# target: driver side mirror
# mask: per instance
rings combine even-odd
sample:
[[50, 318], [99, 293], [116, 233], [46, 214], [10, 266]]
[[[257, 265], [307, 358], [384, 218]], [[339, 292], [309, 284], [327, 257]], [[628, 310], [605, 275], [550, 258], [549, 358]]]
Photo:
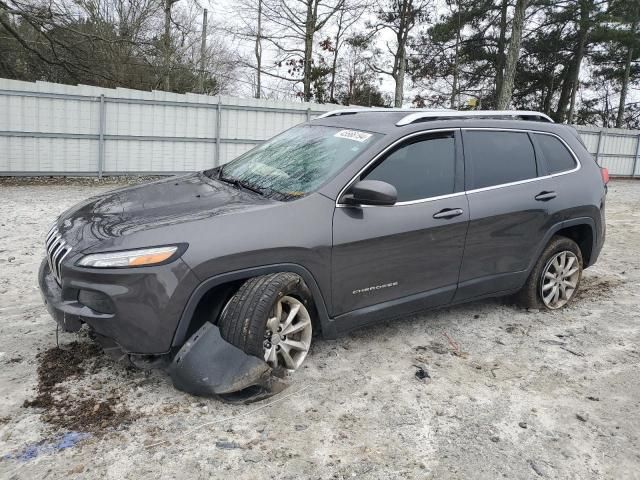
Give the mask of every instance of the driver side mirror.
[[355, 206], [360, 205], [391, 206], [395, 204], [397, 200], [397, 189], [392, 185], [383, 181], [373, 180], [361, 180], [352, 186], [349, 190], [347, 194], [343, 195], [341, 202], [346, 204]]

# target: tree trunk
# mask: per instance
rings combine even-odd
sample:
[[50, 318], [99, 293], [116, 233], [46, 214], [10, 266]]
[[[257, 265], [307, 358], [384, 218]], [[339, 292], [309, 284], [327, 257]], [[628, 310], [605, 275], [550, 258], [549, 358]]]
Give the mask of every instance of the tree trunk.
[[450, 109], [456, 109], [456, 96], [458, 92], [459, 72], [459, 54], [460, 32], [460, 13], [458, 10], [458, 28], [456, 32], [455, 56], [454, 61], [453, 83], [450, 101]]
[[[618, 109], [615, 126], [617, 128], [622, 128], [624, 119], [624, 111], [625, 107], [629, 81], [630, 75], [631, 64], [633, 56], [633, 48], [631, 45], [628, 50], [624, 73], [622, 79], [620, 97]], [[632, 29], [633, 33], [635, 30], [635, 25]]]
[[566, 123], [572, 124], [575, 108], [575, 100], [579, 84], [579, 77], [582, 59], [583, 59], [586, 42], [589, 31], [590, 18], [589, 18], [591, 3], [583, 0], [580, 4], [580, 23], [577, 48], [575, 62], [575, 66], [572, 72], [571, 87], [571, 94], [570, 105]]
[[261, 45], [262, 27], [262, 0], [258, 0], [258, 7], [257, 30], [256, 39], [255, 43], [256, 71], [256, 87], [255, 98], [260, 99], [261, 97], [261, 68], [262, 49]]
[[331, 80], [329, 83], [329, 102], [336, 103], [335, 98], [336, 76], [336, 70], [338, 67], [338, 48], [340, 45], [340, 38], [343, 34], [342, 27], [344, 19], [344, 10], [340, 10], [340, 15], [338, 16], [337, 25], [338, 29], [336, 32], [336, 42], [333, 48], [333, 58], [331, 62]]
[[609, 93], [608, 89], [605, 88], [605, 95], [603, 101], [604, 103], [603, 107], [602, 122], [604, 128], [608, 128], [609, 126], [610, 110]]
[[405, 67], [406, 63], [405, 58], [406, 53], [405, 51], [404, 44], [400, 49], [399, 55], [397, 72], [394, 78], [395, 80], [395, 93], [394, 106], [397, 108], [401, 108], [403, 103], [404, 77], [405, 77]]
[[[575, 101], [577, 93], [579, 86], [579, 78], [575, 78], [571, 83], [572, 86], [571, 91], [570, 104], [568, 113], [567, 118], [567, 123], [570, 124], [573, 122], [574, 113], [575, 109]], [[576, 69], [579, 75], [579, 68]]]
[[170, 91], [170, 69], [171, 43], [170, 34], [171, 12], [171, 8], [174, 0], [165, 0], [164, 5], [164, 11], [165, 15], [164, 24], [163, 52], [164, 56], [163, 64], [164, 70], [164, 91]]
[[542, 109], [543, 113], [549, 115], [551, 110], [551, 104], [554, 92], [554, 87], [555, 87], [554, 83], [555, 79], [553, 69], [549, 73], [549, 84], [542, 105]]
[[502, 0], [501, 8], [500, 27], [500, 32], [497, 46], [496, 75], [496, 80], [495, 84], [496, 92], [496, 99], [502, 90], [503, 76], [504, 72], [505, 52], [507, 22], [508, 0]]
[[575, 60], [573, 58], [563, 69], [561, 75], [562, 87], [561, 85], [560, 95], [557, 106], [554, 120], [560, 123], [564, 121], [567, 107], [569, 103], [571, 90], [571, 80], [573, 77], [573, 71], [575, 67]]
[[330, 103], [335, 103], [334, 93], [335, 91], [335, 81], [337, 64], [338, 50], [336, 46], [334, 53], [332, 61], [331, 75], [330, 86], [330, 90], [329, 95]]
[[450, 108], [452, 109], [456, 109], [456, 96], [458, 88], [458, 69], [457, 52], [456, 54], [456, 58], [454, 68], [453, 80], [452, 89], [450, 100]]
[[315, 28], [314, 8], [313, 8], [315, 0], [307, 0], [307, 10], [305, 34], [305, 47], [304, 54], [303, 77], [303, 91], [304, 101], [309, 102], [311, 99], [311, 85], [312, 63], [313, 39]]
[[335, 103], [334, 93], [335, 91], [335, 84], [336, 72], [338, 56], [338, 48], [342, 31], [342, 18], [343, 13], [341, 12], [337, 27], [337, 32], [335, 38], [335, 42], [333, 56], [332, 60], [331, 75], [330, 85], [329, 92], [329, 99], [330, 103]]
[[351, 100], [353, 96], [355, 80], [355, 75], [349, 75], [349, 79], [348, 96], [346, 100], [346, 104], [348, 107], [351, 103]]
[[406, 66], [406, 46], [409, 32], [408, 21], [408, 15], [412, 5], [412, 0], [402, 0], [399, 13], [399, 23], [395, 32], [397, 44], [397, 48], [394, 59], [394, 64], [391, 72], [395, 82], [394, 107], [401, 108], [403, 103], [405, 74]]
[[497, 109], [502, 110], [506, 109], [511, 101], [516, 69], [519, 57], [522, 36], [522, 32], [525, 13], [527, 6], [528, 0], [517, 0], [515, 8], [510, 41], [507, 56], [505, 62], [504, 75], [500, 91], [497, 98]]
[[207, 25], [207, 16], [208, 12], [207, 9], [204, 9], [203, 16], [203, 20], [201, 38], [200, 66], [199, 79], [199, 92], [204, 93], [205, 64], [206, 54]]

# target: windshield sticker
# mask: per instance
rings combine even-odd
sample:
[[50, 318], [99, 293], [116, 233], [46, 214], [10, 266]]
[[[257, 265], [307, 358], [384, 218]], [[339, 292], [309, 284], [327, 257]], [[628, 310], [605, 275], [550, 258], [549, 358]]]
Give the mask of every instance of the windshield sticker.
[[342, 130], [337, 133], [333, 136], [340, 138], [343, 138], [353, 140], [359, 142], [364, 142], [370, 138], [372, 134], [360, 131], [352, 130]]

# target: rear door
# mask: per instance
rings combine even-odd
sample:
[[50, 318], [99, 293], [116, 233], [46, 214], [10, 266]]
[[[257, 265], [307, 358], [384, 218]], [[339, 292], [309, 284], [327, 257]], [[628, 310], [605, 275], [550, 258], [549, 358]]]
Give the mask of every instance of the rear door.
[[398, 202], [392, 206], [346, 206], [339, 203], [335, 210], [333, 225], [332, 283], [333, 317], [338, 315], [396, 299], [406, 306], [413, 295], [429, 292], [419, 298], [423, 308], [449, 302], [455, 294], [468, 220], [468, 205], [463, 190], [463, 164], [459, 132], [453, 130], [416, 136], [401, 142], [369, 167], [353, 181], [365, 179], [379, 180], [392, 184], [398, 190]]
[[554, 219], [556, 190], [554, 177], [547, 176], [544, 164], [536, 156], [536, 151], [530, 134], [526, 131], [487, 129], [462, 129], [466, 175], [465, 181], [470, 212], [469, 229], [460, 274], [459, 287], [454, 300], [459, 301], [487, 294], [507, 291], [521, 286], [526, 279], [527, 271], [537, 253], [538, 248]]

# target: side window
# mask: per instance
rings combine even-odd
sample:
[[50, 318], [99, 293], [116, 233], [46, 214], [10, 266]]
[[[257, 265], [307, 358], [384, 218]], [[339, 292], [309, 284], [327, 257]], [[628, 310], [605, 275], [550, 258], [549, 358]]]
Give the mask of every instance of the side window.
[[575, 159], [560, 140], [554, 136], [542, 134], [535, 134], [536, 141], [546, 162], [550, 174], [571, 170], [576, 167]]
[[465, 155], [470, 161], [473, 179], [471, 189], [481, 188], [529, 179], [537, 177], [537, 169], [534, 149], [527, 133], [519, 132], [493, 131], [472, 131], [464, 131], [463, 139]]
[[399, 202], [423, 199], [453, 193], [455, 177], [455, 141], [453, 132], [431, 135], [401, 146], [387, 156], [368, 173], [364, 175], [363, 179], [384, 181], [392, 185], [397, 189]]

